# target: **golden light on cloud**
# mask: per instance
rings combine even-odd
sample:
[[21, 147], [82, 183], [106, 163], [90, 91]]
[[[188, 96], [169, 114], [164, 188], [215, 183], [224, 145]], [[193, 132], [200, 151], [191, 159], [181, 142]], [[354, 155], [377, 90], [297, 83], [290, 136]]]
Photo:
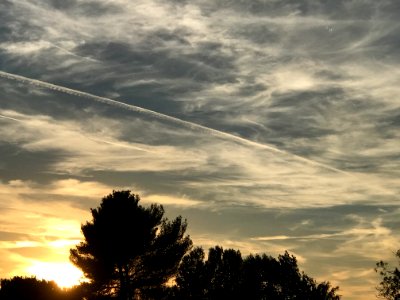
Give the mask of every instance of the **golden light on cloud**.
[[35, 276], [39, 279], [43, 279], [56, 282], [56, 284], [62, 288], [69, 288], [80, 283], [83, 279], [83, 275], [82, 271], [77, 268], [70, 263], [64, 262], [45, 262], [35, 261], [27, 270], [28, 273]]

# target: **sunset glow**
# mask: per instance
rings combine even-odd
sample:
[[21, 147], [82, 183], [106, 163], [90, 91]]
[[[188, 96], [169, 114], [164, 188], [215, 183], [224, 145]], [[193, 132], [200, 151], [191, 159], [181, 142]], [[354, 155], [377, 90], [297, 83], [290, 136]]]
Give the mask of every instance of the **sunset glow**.
[[69, 288], [79, 284], [83, 277], [83, 273], [78, 269], [70, 263], [56, 262], [36, 262], [27, 268], [28, 273], [35, 276], [39, 279], [43, 279], [56, 282], [57, 285], [62, 288]]

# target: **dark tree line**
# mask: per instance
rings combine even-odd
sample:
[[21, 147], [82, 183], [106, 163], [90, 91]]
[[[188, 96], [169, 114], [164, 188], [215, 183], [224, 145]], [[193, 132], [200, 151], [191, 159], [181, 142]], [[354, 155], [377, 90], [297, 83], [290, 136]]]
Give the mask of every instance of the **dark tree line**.
[[39, 280], [34, 277], [24, 277], [16, 276], [10, 279], [0, 279], [0, 299], [3, 300], [70, 300], [78, 300], [83, 299], [86, 293], [84, 284], [67, 290], [60, 289], [54, 281]]
[[225, 250], [219, 246], [209, 249], [208, 257], [205, 261], [205, 254], [202, 248], [196, 248], [184, 257], [176, 277], [175, 299], [208, 299], [212, 300], [223, 299], [303, 299], [317, 300], [341, 299], [336, 293], [338, 288], [332, 288], [328, 282], [318, 284], [315, 280], [301, 272], [298, 267], [296, 258], [286, 252], [277, 259], [266, 255], [252, 255], [242, 258], [240, 251], [231, 249]]
[[69, 290], [61, 290], [52, 282], [28, 278], [15, 277], [11, 279], [3, 279], [0, 283], [0, 300], [24, 300], [39, 299], [84, 300], [117, 299], [122, 300], [145, 299], [175, 300], [192, 299], [299, 299], [322, 300], [339, 299], [336, 287], [331, 287], [329, 282], [318, 283], [313, 279], [299, 270], [296, 258], [286, 252], [276, 259], [266, 255], [251, 255], [243, 258], [239, 251], [231, 249], [224, 250], [217, 246], [209, 250], [207, 260], [203, 249], [198, 247], [192, 248], [192, 241], [186, 233], [187, 223], [180, 216], [172, 220], [165, 219], [162, 205], [153, 204], [146, 208], [139, 204], [140, 197], [128, 191], [113, 191], [113, 193], [103, 198], [98, 208], [91, 209], [92, 219], [81, 226], [84, 241], [71, 250], [70, 260], [82, 270], [89, 281]]

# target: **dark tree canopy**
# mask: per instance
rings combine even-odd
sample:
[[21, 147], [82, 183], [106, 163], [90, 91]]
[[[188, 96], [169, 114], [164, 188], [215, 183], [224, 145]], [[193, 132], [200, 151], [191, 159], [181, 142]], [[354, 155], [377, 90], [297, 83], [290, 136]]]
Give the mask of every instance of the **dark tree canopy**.
[[318, 283], [310, 277], [299, 271], [296, 258], [286, 253], [276, 259], [266, 255], [251, 255], [242, 259], [240, 252], [231, 249], [225, 250], [217, 246], [209, 250], [208, 258], [206, 261], [204, 251], [200, 248], [196, 248], [183, 258], [176, 280], [177, 286], [174, 298], [181, 299], [274, 299], [280, 300], [293, 299], [328, 300], [336, 300], [341, 298], [336, 293], [338, 288], [332, 288], [328, 282]]
[[[375, 271], [380, 275], [382, 280], [377, 288], [379, 295], [380, 296], [386, 299], [393, 300], [400, 300], [400, 271], [397, 267], [391, 268], [388, 263], [381, 261], [376, 264]], [[400, 259], [400, 250], [398, 250], [395, 255], [399, 261]]]
[[24, 277], [16, 276], [9, 279], [0, 279], [0, 299], [3, 300], [70, 300], [79, 300], [83, 299], [84, 291], [84, 285], [75, 287], [65, 290], [60, 289], [53, 281], [40, 280], [35, 277]]
[[17, 276], [10, 279], [1, 279], [0, 284], [1, 285], [0, 292], [0, 299], [9, 300], [19, 299], [22, 300], [33, 300], [38, 299], [49, 300], [59, 298], [61, 294], [61, 291], [55, 283], [43, 280], [38, 280], [34, 277], [19, 277]]
[[97, 295], [117, 295], [122, 299], [132, 299], [139, 294], [151, 293], [153, 289], [160, 287], [176, 274], [181, 259], [191, 247], [192, 243], [189, 237], [185, 235], [187, 224], [180, 216], [172, 221], [163, 218], [164, 210], [162, 206], [154, 204], [146, 208], [139, 204], [139, 196], [133, 194], [129, 191], [113, 191], [113, 193], [103, 198], [99, 208], [91, 209], [92, 221], [88, 222], [81, 227], [85, 240], [71, 250], [70, 258], [73, 263], [82, 269], [85, 275], [91, 282], [91, 286]]

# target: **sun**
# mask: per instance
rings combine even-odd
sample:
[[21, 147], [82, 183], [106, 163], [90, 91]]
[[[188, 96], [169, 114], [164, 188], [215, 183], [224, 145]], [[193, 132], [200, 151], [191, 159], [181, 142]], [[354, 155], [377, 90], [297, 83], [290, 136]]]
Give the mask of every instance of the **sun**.
[[79, 284], [83, 279], [83, 273], [77, 268], [70, 263], [62, 262], [35, 262], [27, 271], [31, 274], [35, 276], [39, 279], [44, 279], [50, 281], [54, 281], [59, 287], [64, 288], [69, 288]]

